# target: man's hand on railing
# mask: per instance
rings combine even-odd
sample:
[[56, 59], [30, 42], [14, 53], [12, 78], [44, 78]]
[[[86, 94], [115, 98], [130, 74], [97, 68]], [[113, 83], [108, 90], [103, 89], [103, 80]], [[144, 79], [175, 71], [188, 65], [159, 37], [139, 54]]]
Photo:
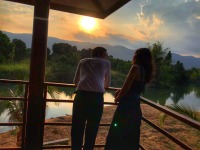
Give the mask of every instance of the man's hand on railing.
[[115, 103], [118, 103], [120, 99], [119, 94], [121, 91], [121, 89], [118, 89], [115, 93], [114, 98], [115, 96], [115, 101], [114, 99]]
[[120, 99], [117, 97], [116, 99], [115, 97], [115, 101], [114, 99], [115, 103], [118, 103]]
[[118, 97], [119, 94], [121, 90], [122, 89], [118, 89], [115, 93], [114, 97], [116, 97], [114, 98]]

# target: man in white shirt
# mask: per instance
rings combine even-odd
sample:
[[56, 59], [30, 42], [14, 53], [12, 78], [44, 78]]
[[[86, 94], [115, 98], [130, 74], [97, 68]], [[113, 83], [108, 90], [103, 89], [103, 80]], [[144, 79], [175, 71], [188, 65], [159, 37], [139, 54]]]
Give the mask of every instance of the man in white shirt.
[[74, 99], [73, 107], [72, 120], [72, 127], [71, 131], [72, 143], [72, 150], [81, 150], [83, 142], [83, 136], [85, 132], [84, 150], [93, 150], [95, 143], [95, 141], [98, 130], [99, 125], [103, 111], [103, 105], [104, 99], [103, 95], [106, 88], [110, 86], [111, 72], [111, 66], [110, 61], [106, 60], [107, 54], [107, 50], [102, 47], [97, 47], [92, 50], [92, 58], [87, 58], [80, 60], [76, 72], [74, 79], [74, 82], [76, 86], [76, 95]]

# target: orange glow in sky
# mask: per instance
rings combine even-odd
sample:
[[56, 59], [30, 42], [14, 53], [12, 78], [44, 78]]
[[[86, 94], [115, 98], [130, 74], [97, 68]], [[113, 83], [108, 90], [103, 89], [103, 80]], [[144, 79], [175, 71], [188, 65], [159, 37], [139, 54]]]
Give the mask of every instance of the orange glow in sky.
[[[174, 53], [185, 55], [190, 55], [200, 57], [199, 48], [199, 44], [200, 32], [199, 28], [200, 22], [200, 16], [199, 9], [200, 5], [199, 0], [195, 2], [188, 1], [174, 0], [174, 3], [169, 3], [165, 0], [156, 1], [152, 0], [139, 0], [135, 1], [131, 1], [121, 8], [109, 16], [104, 19], [99, 19], [58, 11], [50, 10], [49, 17], [48, 36], [70, 41], [90, 42], [94, 43], [125, 46], [130, 49], [135, 49], [145, 45], [147, 43], [154, 43], [158, 41], [164, 44], [164, 48], [169, 48]], [[0, 30], [15, 33], [25, 33], [32, 34], [34, 11], [34, 7], [32, 6], [1, 0], [0, 1]], [[187, 3], [196, 3], [193, 5], [187, 5]], [[195, 10], [193, 11], [186, 11], [188, 10]]]
[[82, 17], [80, 21], [80, 25], [83, 30], [87, 31], [91, 32], [90, 31], [94, 30], [97, 24], [97, 23], [95, 19], [91, 17], [87, 17], [86, 16]]

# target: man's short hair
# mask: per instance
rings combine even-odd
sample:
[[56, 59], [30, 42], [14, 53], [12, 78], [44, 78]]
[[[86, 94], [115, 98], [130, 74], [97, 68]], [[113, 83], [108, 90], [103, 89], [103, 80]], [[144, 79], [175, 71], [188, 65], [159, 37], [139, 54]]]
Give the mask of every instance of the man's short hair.
[[97, 47], [93, 49], [91, 54], [93, 58], [94, 57], [100, 57], [105, 53], [106, 53], [107, 50], [105, 48], [101, 47]]

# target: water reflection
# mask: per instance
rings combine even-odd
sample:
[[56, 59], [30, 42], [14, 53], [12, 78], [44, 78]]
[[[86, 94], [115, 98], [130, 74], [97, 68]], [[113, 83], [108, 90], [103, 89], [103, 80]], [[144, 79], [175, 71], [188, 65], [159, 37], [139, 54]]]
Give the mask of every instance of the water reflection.
[[[46, 115], [46, 119], [57, 117], [59, 116], [70, 115], [72, 114], [72, 105], [74, 104], [70, 103], [60, 103], [48, 102], [47, 105]], [[74, 94], [70, 95], [68, 95], [72, 93], [71, 92], [69, 93], [66, 91], [62, 91], [61, 93], [60, 91], [59, 99], [66, 100], [73, 100], [75, 95]], [[113, 93], [109, 93], [107, 92], [104, 94], [105, 102], [114, 102], [114, 98]], [[48, 98], [51, 98], [49, 94], [48, 93]]]
[[[47, 104], [46, 115], [46, 119], [57, 117], [59, 116], [70, 115], [72, 114], [72, 103], [62, 103], [48, 102]], [[67, 95], [63, 90], [61, 93], [60, 91], [59, 98], [59, 99], [66, 100], [72, 100], [74, 99], [74, 95], [73, 94], [71, 95]], [[51, 98], [49, 94], [48, 95], [48, 96], [46, 97]]]
[[[198, 94], [200, 93], [200, 86], [199, 86], [191, 85], [193, 86], [179, 87], [173, 87], [170, 89], [156, 89], [150, 88], [146, 90], [145, 94], [142, 95], [142, 96], [151, 100], [162, 105], [179, 104], [186, 104], [190, 106], [198, 111], [200, 111], [200, 98]], [[59, 106], [56, 106], [52, 103], [49, 107], [46, 118], [55, 117], [65, 115], [71, 115], [72, 111], [72, 103], [60, 103]], [[66, 91], [61, 91], [60, 98], [61, 99], [73, 100], [72, 91], [70, 90], [64, 90]], [[105, 92], [104, 96], [105, 102], [114, 102], [114, 92]]]
[[146, 90], [145, 94], [142, 94], [142, 96], [147, 98], [155, 102], [160, 104], [161, 105], [178, 104], [185, 104], [190, 106], [198, 111], [200, 111], [200, 85], [190, 85], [190, 86], [172, 87], [168, 89], [156, 89], [150, 88]]
[[[145, 94], [142, 94], [142, 96], [162, 105], [177, 104], [185, 104], [190, 106], [200, 112], [200, 85], [189, 85], [191, 86], [181, 87], [172, 87], [168, 89], [159, 89], [147, 88]], [[62, 103], [48, 102], [47, 104], [46, 115], [46, 119], [52, 118], [60, 116], [71, 115], [72, 113], [72, 103]], [[68, 100], [73, 100], [74, 98], [74, 93], [75, 89], [69, 88], [62, 88], [58, 89], [59, 93], [59, 99]], [[6, 107], [6, 101], [0, 101], [0, 122], [8, 122], [8, 119]], [[110, 92], [106, 92], [104, 95], [105, 102], [114, 102], [114, 91]], [[5, 91], [4, 87], [2, 91], [0, 87], [0, 96], [8, 96], [9, 98], [9, 95], [5, 95], [5, 93], [10, 93]], [[8, 127], [0, 127], [0, 133], [5, 132], [11, 128]], [[50, 98], [50, 95], [48, 95], [48, 98]]]

